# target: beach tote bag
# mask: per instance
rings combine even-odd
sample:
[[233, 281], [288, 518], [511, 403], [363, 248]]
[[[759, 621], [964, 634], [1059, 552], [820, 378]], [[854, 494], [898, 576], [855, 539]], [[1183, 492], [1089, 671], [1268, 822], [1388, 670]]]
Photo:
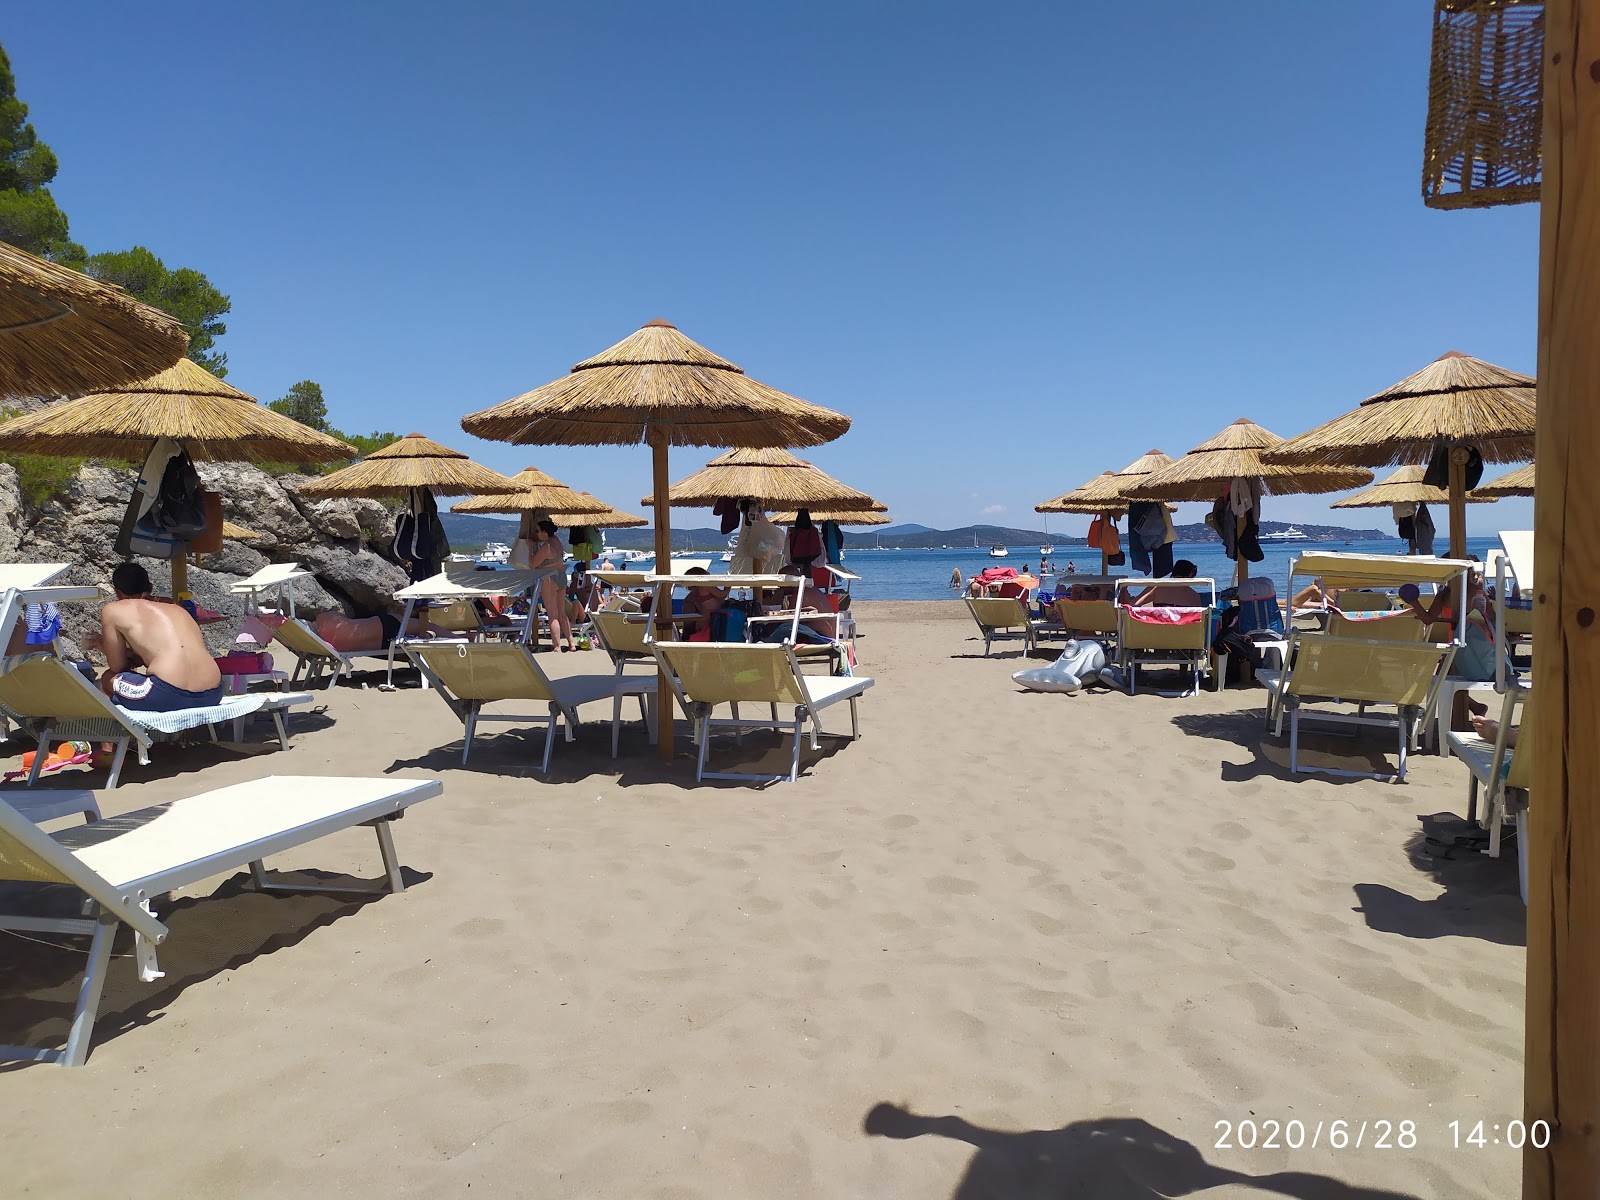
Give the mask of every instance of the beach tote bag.
[[181, 450], [167, 461], [155, 500], [146, 515], [156, 528], [183, 542], [193, 541], [206, 530], [206, 513], [199, 476], [187, 452]]

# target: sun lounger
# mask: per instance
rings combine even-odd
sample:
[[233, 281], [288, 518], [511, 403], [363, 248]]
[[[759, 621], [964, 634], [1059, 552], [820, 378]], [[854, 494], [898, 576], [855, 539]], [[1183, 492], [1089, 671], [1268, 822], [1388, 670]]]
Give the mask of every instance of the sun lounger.
[[1117, 605], [1111, 600], [1083, 600], [1057, 599], [1054, 606], [1059, 620], [1068, 636], [1089, 637], [1109, 645], [1115, 642], [1118, 629]]
[[[580, 705], [603, 700], [613, 700], [613, 758], [617, 751], [622, 696], [637, 696], [646, 725], [653, 728], [656, 676], [593, 675], [549, 677], [527, 647], [519, 643], [433, 644], [412, 640], [403, 649], [465, 725], [462, 764], [466, 763], [479, 720], [490, 720], [547, 725], [541, 771], [548, 771], [557, 726], [564, 717], [565, 740], [572, 742]], [[483, 714], [484, 705], [507, 700], [530, 700], [547, 704], [546, 714]]]
[[273, 630], [274, 639], [297, 658], [296, 666], [290, 677], [290, 686], [313, 686], [327, 673], [328, 677], [325, 687], [332, 688], [341, 677], [353, 673], [355, 660], [362, 658], [380, 659], [387, 663], [390, 651], [383, 649], [356, 651], [339, 651], [321, 638], [310, 624], [296, 617], [285, 617]]
[[1214, 608], [1165, 608], [1124, 605], [1119, 610], [1118, 643], [1118, 665], [1125, 671], [1131, 694], [1137, 694], [1138, 667], [1157, 665], [1188, 667], [1192, 673], [1193, 686], [1181, 695], [1198, 695], [1202, 675], [1210, 666]]
[[[1290, 715], [1290, 772], [1299, 773], [1298, 756], [1299, 723], [1303, 716], [1361, 727], [1393, 728], [1398, 736], [1399, 764], [1395, 776], [1320, 768], [1305, 768], [1329, 774], [1404, 781], [1409, 751], [1419, 724], [1437, 701], [1438, 687], [1453, 657], [1455, 645], [1336, 637], [1323, 633], [1297, 633], [1292, 640], [1289, 666], [1284, 670], [1261, 670], [1256, 676], [1268, 691], [1268, 723], [1281, 735], [1284, 712]], [[1355, 714], [1306, 709], [1307, 704], [1356, 702], [1360, 707]], [[1367, 713], [1368, 705], [1394, 706], [1395, 716]]]
[[984, 637], [985, 657], [989, 656], [992, 641], [1001, 637], [1021, 637], [1025, 644], [1025, 652], [1032, 651], [1036, 643], [1035, 630], [1040, 623], [1031, 615], [1024, 600], [1019, 597], [968, 597], [965, 602]]
[[[820, 712], [831, 705], [848, 700], [852, 719], [852, 740], [860, 736], [857, 700], [875, 681], [865, 676], [820, 676], [803, 674], [791, 646], [780, 644], [756, 644], [653, 642], [654, 651], [686, 713], [694, 720], [698, 744], [697, 779], [722, 778], [764, 782], [797, 779], [802, 726], [811, 724], [811, 748], [818, 749], [821, 730]], [[711, 731], [721, 726], [739, 730], [756, 727], [792, 730], [794, 740], [790, 773], [778, 776], [705, 771]], [[738, 707], [740, 703], [768, 704], [770, 719], [741, 719]], [[710, 717], [716, 704], [731, 704], [732, 719]], [[779, 718], [777, 705], [793, 705], [793, 718]]]
[[1353, 610], [1379, 613], [1372, 616], [1353, 616], [1337, 609], [1330, 609], [1328, 615], [1327, 634], [1338, 637], [1405, 642], [1422, 642], [1428, 627], [1408, 610], [1393, 612], [1382, 610]]
[[[312, 701], [310, 693], [251, 693], [225, 697], [215, 706], [160, 712], [135, 711], [113, 704], [92, 682], [54, 655], [40, 653], [13, 657], [0, 664], [0, 710], [44, 747], [54, 739], [82, 739], [113, 742], [116, 748], [106, 788], [116, 788], [128, 745], [135, 745], [140, 763], [147, 764], [150, 744], [196, 728], [210, 727], [215, 738], [215, 725], [263, 711], [272, 717], [282, 748], [289, 749], [285, 709]], [[34, 784], [45, 755], [37, 755], [27, 783]]]
[[[170, 931], [151, 911], [151, 899], [210, 877], [249, 867], [257, 887], [269, 890], [348, 892], [382, 890], [401, 892], [405, 887], [389, 827], [408, 805], [441, 794], [437, 780], [268, 777], [47, 834], [5, 800], [0, 800], [0, 880], [13, 884], [0, 893], [0, 929], [92, 936], [71, 1028], [63, 1050], [0, 1045], [0, 1059], [81, 1065], [86, 1057], [117, 924], [132, 926], [140, 978], [147, 983], [161, 977], [154, 950]], [[287, 883], [267, 880], [262, 859], [361, 824], [375, 829], [385, 870], [385, 886]]]
[[[1449, 753], [1466, 763], [1469, 772], [1468, 819], [1475, 820], [1489, 832], [1490, 840], [1486, 853], [1497, 858], [1500, 851], [1502, 825], [1513, 814], [1507, 792], [1524, 809], [1532, 753], [1522, 754], [1519, 763], [1516, 751], [1507, 745], [1507, 737], [1517, 723], [1517, 712], [1521, 708], [1521, 728], [1518, 745], [1524, 745], [1530, 710], [1525, 702], [1529, 693], [1521, 687], [1513, 687], [1504, 694], [1499, 716], [1497, 738], [1487, 741], [1471, 731], [1447, 731], [1445, 738]], [[1480, 789], [1483, 799], [1481, 817], [1477, 811]]]

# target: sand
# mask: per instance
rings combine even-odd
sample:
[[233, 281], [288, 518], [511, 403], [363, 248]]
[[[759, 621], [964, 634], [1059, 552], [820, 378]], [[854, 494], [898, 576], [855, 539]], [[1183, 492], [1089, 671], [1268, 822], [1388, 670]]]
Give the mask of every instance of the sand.
[[[536, 738], [495, 725], [461, 768], [459, 726], [434, 694], [338, 688], [286, 752], [172, 747], [104, 798], [111, 813], [266, 774], [438, 775], [446, 789], [395, 826], [410, 889], [370, 901], [255, 895], [237, 878], [206, 881], [158, 908], [172, 929], [159, 984], [140, 985], [127, 958], [114, 961], [87, 1067], [22, 1066], [0, 1073], [10, 1196], [455, 1195], [613, 1197], [799, 1197], [1510, 1196], [1519, 1176], [1514, 1150], [1452, 1148], [1450, 1121], [1503, 1123], [1521, 1112], [1523, 924], [1514, 857], [1416, 865], [1417, 813], [1465, 812], [1465, 771], [1454, 761], [1417, 757], [1408, 786], [1287, 775], [1285, 747], [1261, 735], [1259, 689], [1174, 698], [1022, 693], [1013, 686], [1014, 643], [988, 660], [958, 604], [861, 604], [863, 669], [878, 681], [862, 705], [863, 739], [805, 753], [798, 784], [694, 786], [690, 759], [663, 770], [632, 723], [614, 763], [601, 708], [572, 744], [558, 744], [548, 781], [531, 770]], [[0, 1038], [59, 1045], [81, 956], [8, 938], [0, 979]], [[1317, 1149], [1218, 1148], [1219, 1121], [1324, 1123]], [[287, 857], [287, 865], [375, 875], [371, 834], [358, 829]], [[1383, 1120], [1416, 1122], [1416, 1146], [1372, 1149]], [[1362, 1150], [1327, 1146], [1339, 1119], [1369, 1126]], [[561, 672], [606, 668], [597, 652], [543, 658]], [[752, 736], [773, 764], [787, 757], [767, 735]]]

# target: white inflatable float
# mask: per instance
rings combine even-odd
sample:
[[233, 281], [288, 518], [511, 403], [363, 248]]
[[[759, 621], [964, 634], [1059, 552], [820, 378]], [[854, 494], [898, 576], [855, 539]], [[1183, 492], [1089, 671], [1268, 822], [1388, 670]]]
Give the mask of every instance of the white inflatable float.
[[1103, 648], [1096, 642], [1081, 643], [1076, 640], [1069, 640], [1062, 654], [1048, 666], [1026, 669], [1013, 673], [1012, 678], [1018, 685], [1029, 690], [1044, 692], [1075, 693], [1085, 684], [1096, 680], [1108, 665]]

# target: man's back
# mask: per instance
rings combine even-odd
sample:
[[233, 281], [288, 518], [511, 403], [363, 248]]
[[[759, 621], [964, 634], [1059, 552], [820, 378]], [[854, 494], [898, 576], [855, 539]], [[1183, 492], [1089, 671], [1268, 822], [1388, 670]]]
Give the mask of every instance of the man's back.
[[119, 641], [142, 660], [150, 674], [177, 688], [199, 692], [218, 687], [221, 674], [205, 646], [200, 629], [188, 612], [177, 604], [127, 598], [113, 601], [102, 607], [101, 616], [108, 660], [115, 666], [119, 657], [114, 652], [114, 643]]

